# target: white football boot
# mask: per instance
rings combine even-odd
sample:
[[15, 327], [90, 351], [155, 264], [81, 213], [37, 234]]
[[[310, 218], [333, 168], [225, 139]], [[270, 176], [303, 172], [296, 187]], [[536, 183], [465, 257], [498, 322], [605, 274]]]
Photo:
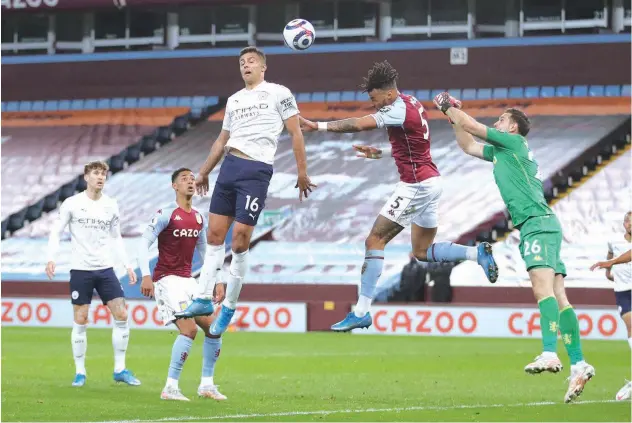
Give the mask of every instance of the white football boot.
[[533, 374], [537, 374], [541, 373], [545, 371], [553, 373], [557, 373], [561, 371], [563, 367], [561, 362], [555, 353], [542, 353], [534, 359], [534, 361], [526, 366], [524, 369], [526, 373]]
[[166, 400], [189, 401], [191, 401], [186, 397], [184, 396], [178, 388], [170, 387], [165, 387], [162, 392], [161, 395], [161, 399]]
[[569, 403], [581, 395], [587, 382], [595, 375], [595, 371], [594, 367], [583, 361], [571, 366], [571, 376], [567, 379], [569, 382], [569, 387], [565, 395], [564, 400], [565, 403]]
[[219, 392], [217, 385], [200, 385], [197, 392], [200, 397], [210, 398], [219, 401], [227, 400], [226, 396]]
[[615, 397], [617, 401], [622, 401], [630, 399], [632, 396], [632, 382], [626, 381], [626, 383], [618, 392]]

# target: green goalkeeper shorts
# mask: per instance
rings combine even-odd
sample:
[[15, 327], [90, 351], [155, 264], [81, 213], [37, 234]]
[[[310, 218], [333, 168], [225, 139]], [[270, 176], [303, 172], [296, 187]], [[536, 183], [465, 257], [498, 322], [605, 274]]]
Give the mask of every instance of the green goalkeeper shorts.
[[558, 219], [555, 215], [542, 216], [532, 217], [526, 220], [522, 225], [520, 229], [520, 240], [519, 250], [528, 270], [536, 268], [545, 267], [552, 268], [556, 274], [561, 274], [566, 277], [566, 268], [560, 256], [563, 235], [561, 226]]

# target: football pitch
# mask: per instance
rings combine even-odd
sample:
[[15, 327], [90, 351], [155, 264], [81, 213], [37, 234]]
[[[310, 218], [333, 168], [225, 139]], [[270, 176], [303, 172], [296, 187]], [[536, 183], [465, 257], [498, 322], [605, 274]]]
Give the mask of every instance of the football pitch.
[[356, 335], [329, 333], [284, 334], [236, 332], [225, 334], [220, 358], [216, 367], [215, 382], [229, 399], [221, 403], [195, 396], [201, 371], [202, 333], [197, 339], [183, 370], [180, 387], [191, 402], [161, 401], [160, 393], [165, 381], [175, 332], [132, 330], [126, 364], [143, 381], [140, 387], [117, 385], [112, 381], [112, 362], [111, 329], [88, 329], [87, 384], [82, 388], [71, 388], [74, 371], [70, 341], [70, 329], [4, 327], [2, 331], [2, 421], [405, 421], [631, 421], [630, 402], [613, 402], [615, 394], [630, 375], [630, 349], [625, 341], [583, 341], [585, 355], [597, 372], [576, 404], [563, 404], [569, 363], [561, 343], [559, 353], [565, 368], [561, 374], [525, 375], [522, 368], [540, 351], [539, 340], [524, 340]]

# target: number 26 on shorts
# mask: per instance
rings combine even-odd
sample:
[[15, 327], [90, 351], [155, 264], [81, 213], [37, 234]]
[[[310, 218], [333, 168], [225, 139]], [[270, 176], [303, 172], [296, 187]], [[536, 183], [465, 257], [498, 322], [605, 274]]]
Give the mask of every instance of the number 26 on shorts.
[[528, 256], [532, 254], [536, 255], [540, 253], [541, 251], [541, 247], [538, 240], [534, 240], [531, 244], [527, 241], [524, 242], [524, 257]]

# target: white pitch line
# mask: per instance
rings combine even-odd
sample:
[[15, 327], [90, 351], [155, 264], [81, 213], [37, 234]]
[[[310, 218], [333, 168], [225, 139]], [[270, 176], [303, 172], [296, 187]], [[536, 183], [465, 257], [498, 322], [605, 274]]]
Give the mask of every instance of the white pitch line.
[[[316, 415], [347, 414], [389, 412], [397, 413], [411, 411], [440, 411], [470, 409], [510, 408], [524, 407], [531, 407], [555, 405], [563, 405], [563, 403], [557, 402], [532, 402], [530, 403], [506, 404], [472, 405], [438, 406], [419, 406], [388, 408], [378, 408], [356, 409], [303, 411], [249, 414], [237, 414], [218, 416], [201, 417], [199, 416], [177, 417], [171, 417], [148, 420], [132, 420], [100, 422], [101, 423], [130, 423], [153, 422], [188, 421], [230, 420], [243, 419], [275, 417], [302, 416]], [[587, 404], [594, 404], [613, 403], [619, 401], [613, 400], [590, 400], [586, 401], [578, 401], [568, 406]]]

